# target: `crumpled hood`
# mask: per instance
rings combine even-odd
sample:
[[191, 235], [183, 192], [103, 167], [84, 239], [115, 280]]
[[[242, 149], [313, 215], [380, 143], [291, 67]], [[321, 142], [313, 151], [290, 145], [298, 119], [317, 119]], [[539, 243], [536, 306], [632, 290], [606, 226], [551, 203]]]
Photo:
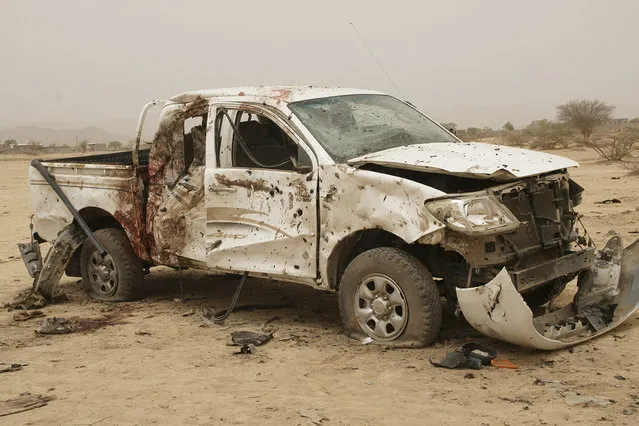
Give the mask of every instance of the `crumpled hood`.
[[541, 174], [570, 167], [578, 167], [578, 162], [559, 156], [530, 150], [475, 142], [460, 142], [458, 143], [433, 143], [412, 145], [394, 148], [351, 159], [347, 163], [351, 165], [371, 164], [425, 171], [429, 170], [462, 176], [482, 177], [500, 180], [505, 180]]

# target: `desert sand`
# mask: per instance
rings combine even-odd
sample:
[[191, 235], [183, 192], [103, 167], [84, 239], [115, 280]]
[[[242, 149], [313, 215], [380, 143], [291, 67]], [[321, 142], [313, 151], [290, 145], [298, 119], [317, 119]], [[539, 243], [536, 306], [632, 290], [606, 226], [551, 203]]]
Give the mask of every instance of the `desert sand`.
[[[201, 316], [201, 307], [221, 309], [227, 305], [238, 281], [236, 277], [221, 277], [194, 271], [184, 271], [184, 301], [180, 301], [178, 271], [156, 267], [146, 279], [144, 299], [131, 303], [111, 304], [92, 301], [79, 289], [76, 278], [63, 277], [60, 286], [70, 301], [42, 308], [47, 316], [96, 320], [93, 328], [66, 335], [38, 336], [34, 332], [43, 318], [19, 322], [12, 319], [16, 311], [0, 311], [0, 363], [28, 364], [22, 370], [0, 374], [0, 401], [26, 393], [56, 396], [47, 406], [0, 418], [0, 424], [312, 424], [303, 414], [316, 414], [323, 424], [512, 424], [638, 424], [639, 397], [636, 351], [639, 340], [639, 316], [635, 316], [612, 332], [574, 348], [552, 352], [532, 351], [478, 336], [461, 320], [448, 313], [439, 342], [430, 348], [393, 350], [377, 345], [363, 345], [342, 335], [336, 296], [304, 286], [249, 279], [238, 304], [273, 303], [289, 298], [294, 304], [286, 309], [235, 312], [222, 326], [209, 323]], [[553, 152], [578, 160], [582, 167], [572, 171], [573, 178], [586, 189], [579, 211], [596, 244], [602, 247], [611, 229], [621, 234], [626, 246], [639, 237], [639, 176], [628, 176], [628, 171], [616, 163], [601, 162], [592, 151], [568, 150]], [[16, 249], [16, 243], [28, 240], [28, 223], [32, 209], [27, 177], [28, 158], [0, 158], [0, 303], [9, 301], [32, 284]], [[519, 365], [520, 369], [445, 370], [431, 366], [429, 358], [437, 360], [470, 339], [493, 345], [502, 357]], [[230, 333], [237, 330], [274, 331], [274, 340], [258, 348], [255, 355], [232, 355], [238, 349], [227, 345]], [[608, 398], [609, 405], [568, 406], [563, 397], [569, 392]], [[610, 198], [619, 198], [620, 204], [594, 204]], [[572, 282], [563, 299], [569, 300], [575, 286]]]

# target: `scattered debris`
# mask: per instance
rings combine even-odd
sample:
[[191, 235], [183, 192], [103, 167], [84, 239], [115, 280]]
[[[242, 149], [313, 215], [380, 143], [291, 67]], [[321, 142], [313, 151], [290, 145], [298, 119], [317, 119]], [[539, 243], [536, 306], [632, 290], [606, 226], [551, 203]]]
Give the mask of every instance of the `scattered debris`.
[[8, 309], [22, 309], [24, 310], [39, 309], [47, 305], [48, 303], [47, 299], [39, 293], [35, 293], [29, 289], [19, 293], [13, 301], [7, 304]]
[[249, 344], [241, 346], [239, 351], [233, 353], [234, 355], [247, 354], [255, 354], [256, 350], [256, 348], [254, 344]]
[[508, 402], [517, 403], [523, 403], [529, 405], [533, 405], [532, 401], [528, 400], [518, 397], [514, 398], [506, 397], [497, 397], [500, 399]]
[[619, 180], [622, 178], [620, 177], [616, 177], [614, 176], [610, 178], [613, 180]]
[[272, 333], [267, 334], [248, 331], [235, 331], [231, 333], [232, 346], [236, 346], [253, 345], [258, 346], [262, 345], [266, 343], [272, 339], [273, 335]]
[[16, 312], [13, 316], [14, 321], [20, 322], [29, 320], [35, 318], [44, 317], [45, 313], [39, 310], [32, 310], [30, 311], [22, 311]]
[[631, 415], [637, 412], [638, 411], [634, 408], [629, 408], [631, 409], [625, 409], [621, 412], [625, 415]]
[[574, 392], [568, 392], [564, 394], [565, 403], [570, 406], [582, 405], [587, 406], [593, 405], [604, 406], [611, 404], [611, 400], [608, 398], [597, 396], [579, 395]]
[[620, 375], [615, 375], [614, 377], [615, 379], [623, 381], [627, 379], [624, 376]]
[[533, 383], [534, 385], [543, 386], [547, 386], [545, 385], [552, 386], [557, 386], [562, 384], [562, 382], [557, 380], [546, 380], [537, 378]]
[[467, 373], [464, 375], [464, 379], [474, 379], [476, 376], [472, 373]]
[[309, 419], [313, 424], [317, 425], [321, 425], [322, 421], [325, 420], [329, 420], [328, 418], [321, 414], [315, 409], [311, 408], [302, 408], [298, 411], [301, 417]]
[[493, 349], [485, 345], [474, 342], [469, 342], [454, 351], [447, 354], [441, 361], [437, 362], [430, 361], [432, 365], [451, 369], [458, 368], [464, 368], [481, 369], [482, 365], [489, 365], [493, 359], [497, 356], [497, 352]]
[[195, 311], [193, 308], [192, 310], [190, 310], [182, 314], [183, 317], [186, 317], [194, 315]]
[[34, 331], [38, 334], [64, 334], [73, 332], [76, 328], [73, 323], [65, 318], [59, 317], [52, 317], [48, 318], [44, 318], [43, 322], [39, 328]]
[[371, 336], [364, 338], [361, 343], [363, 344], [361, 345], [366, 345], [370, 344], [374, 342], [374, 340]]
[[622, 201], [616, 198], [611, 198], [613, 199], [607, 199], [602, 201], [598, 201], [594, 203], [596, 204], [618, 204]]
[[491, 359], [490, 362], [491, 365], [498, 368], [509, 369], [519, 369], [519, 365], [518, 365], [507, 359]]
[[0, 417], [18, 413], [28, 411], [37, 408], [45, 406], [51, 401], [55, 399], [55, 396], [51, 395], [32, 395], [28, 392], [19, 395], [19, 397], [10, 399], [4, 401], [0, 401]]
[[14, 363], [12, 364], [0, 364], [0, 373], [13, 372], [22, 370], [22, 367], [26, 366], [29, 364], [24, 364]]
[[141, 331], [137, 331], [136, 330], [135, 335], [144, 336], [150, 336], [151, 334], [151, 333], [146, 331], [140, 330]]

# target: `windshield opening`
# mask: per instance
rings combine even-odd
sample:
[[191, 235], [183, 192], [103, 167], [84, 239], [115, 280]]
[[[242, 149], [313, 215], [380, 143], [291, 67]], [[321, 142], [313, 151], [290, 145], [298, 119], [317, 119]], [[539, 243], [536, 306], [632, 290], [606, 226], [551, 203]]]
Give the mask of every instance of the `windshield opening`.
[[444, 142], [459, 142], [456, 138], [417, 110], [389, 95], [367, 94], [356, 94], [314, 99], [296, 102], [289, 104], [291, 110], [307, 128], [336, 162], [343, 162], [370, 153], [407, 145]]

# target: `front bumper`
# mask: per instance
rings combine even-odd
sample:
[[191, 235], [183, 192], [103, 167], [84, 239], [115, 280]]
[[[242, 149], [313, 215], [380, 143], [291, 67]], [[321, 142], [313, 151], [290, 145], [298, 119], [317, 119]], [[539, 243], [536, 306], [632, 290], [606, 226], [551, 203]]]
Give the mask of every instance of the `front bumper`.
[[510, 275], [505, 268], [490, 282], [482, 286], [471, 288], [460, 288], [456, 290], [460, 307], [467, 321], [477, 330], [488, 336], [523, 346], [547, 350], [557, 349], [583, 342], [613, 329], [630, 317], [639, 307], [639, 239], [623, 251], [621, 237], [613, 237], [601, 251], [597, 252], [593, 266], [582, 274], [579, 281], [579, 289], [571, 303], [558, 310], [536, 317], [517, 290]]

